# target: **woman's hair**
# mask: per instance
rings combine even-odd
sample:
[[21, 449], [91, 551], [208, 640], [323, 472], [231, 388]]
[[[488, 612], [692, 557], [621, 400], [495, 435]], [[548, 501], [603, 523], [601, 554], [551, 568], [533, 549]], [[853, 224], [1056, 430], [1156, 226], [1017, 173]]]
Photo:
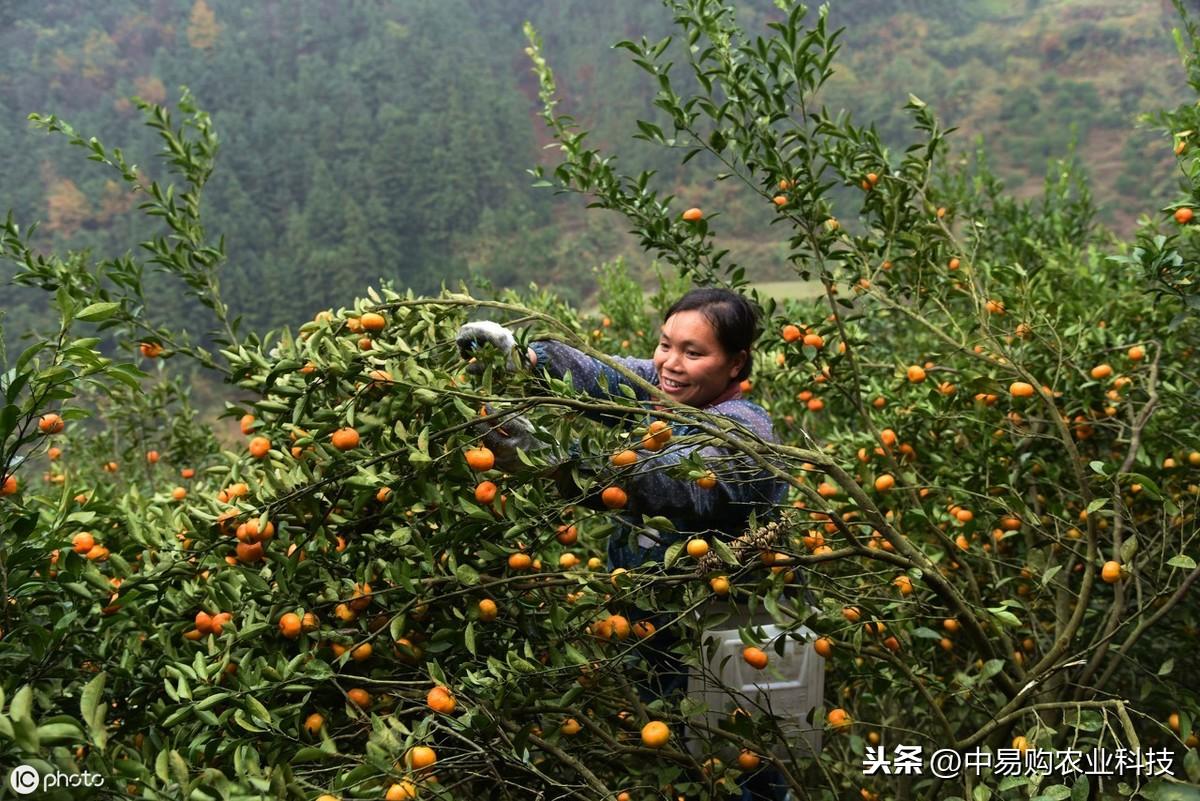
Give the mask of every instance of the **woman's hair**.
[[664, 316], [664, 322], [677, 312], [692, 310], [699, 311], [713, 327], [719, 344], [728, 356], [733, 357], [742, 351], [746, 351], [746, 359], [736, 379], [744, 380], [751, 375], [753, 356], [752, 347], [759, 334], [758, 315], [754, 306], [743, 296], [730, 290], [719, 288], [697, 288], [689, 291], [669, 308]]

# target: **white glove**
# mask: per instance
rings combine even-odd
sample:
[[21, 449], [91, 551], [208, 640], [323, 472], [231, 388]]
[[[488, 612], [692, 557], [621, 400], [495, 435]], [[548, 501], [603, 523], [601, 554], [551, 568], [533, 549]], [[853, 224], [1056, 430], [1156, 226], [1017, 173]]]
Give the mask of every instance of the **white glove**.
[[[508, 357], [506, 363], [509, 369], [516, 369], [517, 365], [515, 348], [516, 340], [508, 329], [492, 321], [478, 321], [463, 325], [457, 332], [456, 341], [460, 353], [465, 360], [471, 358], [476, 350], [484, 345], [490, 345]], [[477, 365], [472, 365], [468, 372], [479, 372], [482, 368]]]

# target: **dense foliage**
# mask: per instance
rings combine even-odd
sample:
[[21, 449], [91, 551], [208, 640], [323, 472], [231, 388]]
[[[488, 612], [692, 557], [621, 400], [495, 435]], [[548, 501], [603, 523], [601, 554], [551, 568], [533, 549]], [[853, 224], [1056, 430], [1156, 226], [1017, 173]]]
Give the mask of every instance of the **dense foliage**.
[[[749, 37], [714, 0], [669, 0], [688, 57], [668, 70], [665, 43], [638, 37], [620, 45], [653, 80], [664, 122], [639, 121], [640, 139], [683, 161], [719, 164], [728, 193], [769, 220], [793, 274], [822, 288], [816, 301], [778, 304], [751, 292], [769, 320], [746, 391], [776, 419], [782, 442], [766, 443], [698, 408], [584, 396], [566, 382], [538, 380], [487, 351], [466, 371], [453, 334], [472, 315], [506, 321], [526, 338], [555, 337], [599, 358], [653, 348], [655, 319], [685, 284], [746, 288], [746, 272], [720, 244], [722, 205], [685, 209], [651, 173], [627, 174], [568, 117], [537, 33], [527, 30], [543, 116], [557, 156], [536, 178], [624, 217], [640, 245], [670, 271], [650, 302], [618, 261], [601, 271], [600, 315], [586, 319], [553, 292], [419, 295], [385, 286], [267, 337], [241, 329], [219, 289], [226, 247], [202, 212], [218, 143], [212, 120], [185, 93], [176, 111], [140, 104], [174, 183], [148, 182], [119, 152], [55, 116], [35, 122], [88, 152], [162, 227], [130, 258], [40, 255], [10, 218], [0, 241], [22, 284], [49, 293], [59, 333], [5, 359], [0, 414], [0, 764], [100, 773], [116, 792], [149, 799], [312, 798], [721, 798], [770, 763], [799, 798], [1178, 798], [1200, 786], [1197, 566], [1200, 445], [1193, 358], [1200, 341], [1193, 277], [1200, 165], [1193, 103], [1158, 116], [1186, 190], [1126, 244], [1104, 235], [1077, 165], [1061, 162], [1036, 201], [1008, 197], [981, 156], [966, 169], [942, 169], [948, 134], [925, 102], [909, 99], [912, 145], [893, 153], [873, 131], [809, 102], [829, 79], [838, 38], [825, 15], [781, 1], [782, 17]], [[609, 573], [601, 554], [631, 475], [662, 468], [662, 453], [687, 454], [669, 474], [700, 493], [718, 476], [754, 465], [789, 483], [788, 501], [741, 532], [673, 545], [664, 562]], [[805, 723], [825, 731], [820, 755], [806, 754], [784, 720], [728, 687], [714, 700], [646, 697], [644, 655], [675, 633], [684, 662], [715, 681], [702, 631], [738, 624], [746, 664], [773, 678], [788, 647], [825, 656], [825, 693]], [[1173, 776], [862, 775], [866, 748], [905, 744], [1023, 759], [1045, 749], [1155, 749], [1171, 757]], [[148, 377], [186, 359], [229, 382], [246, 447], [225, 450], [196, 421], [182, 382]], [[212, 349], [148, 317], [142, 276], [154, 267], [211, 314]], [[543, 445], [505, 472], [477, 448], [481, 425], [503, 424], [514, 411], [529, 416]], [[546, 476], [571, 443], [578, 451], [574, 498]], [[1190, 75], [1200, 55], [1196, 29], [1186, 20], [1180, 38]], [[97, 334], [110, 334], [134, 359], [101, 355]], [[633, 624], [649, 609], [668, 613], [657, 630]], [[720, 445], [722, 458], [699, 459], [702, 445]], [[596, 412], [624, 419], [625, 426], [600, 426]], [[669, 521], [651, 516], [638, 525], [668, 531]]]

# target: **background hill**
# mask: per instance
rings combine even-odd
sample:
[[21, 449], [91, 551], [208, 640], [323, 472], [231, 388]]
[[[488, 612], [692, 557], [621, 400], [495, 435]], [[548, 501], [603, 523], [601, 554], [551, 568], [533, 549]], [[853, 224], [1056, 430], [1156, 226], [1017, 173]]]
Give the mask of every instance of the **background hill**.
[[[601, 148], [619, 142], [633, 168], [657, 169], [662, 192], [725, 213], [722, 235], [749, 275], [762, 282], [787, 278], [786, 263], [756, 200], [734, 186], [701, 181], [703, 163], [679, 169], [674, 155], [627, 143], [637, 118], [657, 119], [650, 79], [610, 45], [623, 38], [666, 34], [671, 14], [659, 4], [624, 0], [601, 4], [570, 0], [463, 0], [234, 2], [227, 0], [82, 3], [54, 0], [10, 4], [0, 27], [0, 204], [25, 224], [40, 219], [44, 247], [88, 247], [96, 257], [120, 255], [149, 233], [136, 218], [135, 203], [100, 167], [89, 168], [61, 142], [29, 130], [28, 112], [53, 112], [111, 145], [121, 145], [153, 178], [163, 178], [154, 143], [127, 97], [173, 102], [184, 83], [213, 117], [223, 140], [218, 167], [206, 196], [208, 224], [227, 236], [226, 295], [254, 330], [297, 324], [323, 308], [345, 303], [381, 278], [421, 293], [476, 273], [499, 287], [537, 281], [582, 304], [595, 289], [591, 265], [638, 249], [613, 216], [584, 212], [582, 203], [531, 188], [526, 170], [539, 161], [546, 141], [520, 27], [527, 18], [539, 29], [565, 97], [559, 109], [575, 114]], [[831, 20], [846, 27], [837, 75], [824, 92], [829, 106], [849, 108], [860, 122], [873, 121], [899, 152], [907, 138], [902, 106], [911, 91], [935, 107], [965, 153], [984, 136], [993, 168], [1021, 195], [1040, 189], [1048, 158], [1063, 156], [1074, 139], [1107, 223], [1125, 232], [1171, 179], [1170, 143], [1134, 128], [1136, 113], [1179, 103], [1185, 83], [1169, 35], [1175, 16], [1168, 3], [841, 0], [832, 4]], [[202, 336], [209, 319], [164, 281], [149, 281], [155, 311]], [[34, 296], [7, 284], [10, 267], [3, 265], [0, 301], [9, 338], [39, 324]], [[769, 2], [745, 2], [739, 21], [748, 31], [760, 30], [779, 13]]]

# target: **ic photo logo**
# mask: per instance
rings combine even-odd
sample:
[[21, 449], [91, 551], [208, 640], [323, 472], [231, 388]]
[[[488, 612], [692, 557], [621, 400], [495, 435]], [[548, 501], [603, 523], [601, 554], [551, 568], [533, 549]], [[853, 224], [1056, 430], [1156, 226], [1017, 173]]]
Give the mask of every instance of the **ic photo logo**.
[[36, 791], [40, 785], [40, 774], [34, 767], [23, 764], [13, 769], [9, 776], [9, 785], [17, 795], [27, 795]]
[[77, 774], [70, 774], [59, 771], [42, 775], [35, 767], [22, 763], [12, 770], [8, 778], [8, 784], [18, 796], [26, 796], [38, 791], [66, 787], [70, 788], [85, 787], [98, 787], [104, 785], [104, 778], [99, 774], [87, 771]]

